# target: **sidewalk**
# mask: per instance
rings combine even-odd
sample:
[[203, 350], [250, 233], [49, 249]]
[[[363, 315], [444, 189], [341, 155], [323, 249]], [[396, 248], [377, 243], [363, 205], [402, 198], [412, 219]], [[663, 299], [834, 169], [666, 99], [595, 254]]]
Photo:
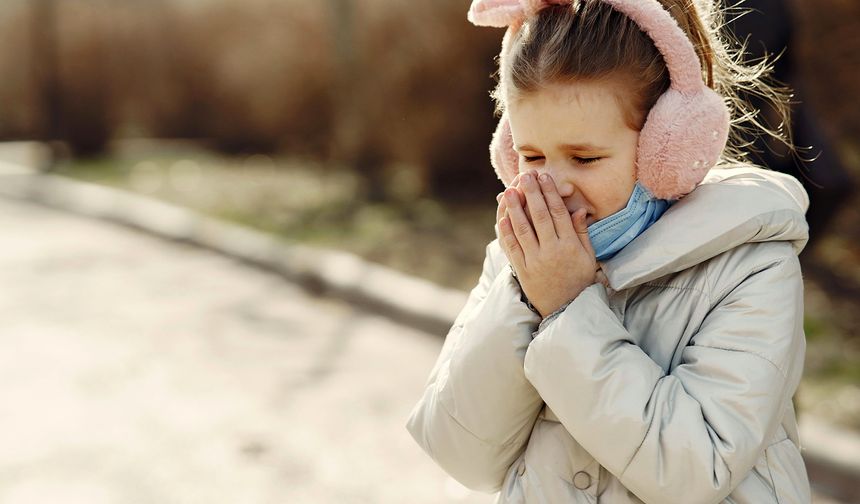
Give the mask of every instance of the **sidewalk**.
[[0, 291], [0, 369], [4, 370], [0, 393], [0, 504], [179, 504], [467, 503], [490, 504], [492, 497], [469, 491], [448, 477], [428, 459], [407, 433], [404, 424], [439, 350], [439, 338], [336, 299], [315, 297], [275, 274], [219, 254], [28, 203], [0, 198]]
[[[202, 246], [234, 259], [257, 266], [297, 282], [311, 292], [324, 293], [350, 302], [355, 306], [385, 314], [411, 331], [424, 331], [438, 336], [445, 333], [465, 300], [465, 293], [442, 288], [377, 265], [369, 264], [349, 254], [278, 242], [263, 234], [195, 214], [187, 210], [120, 191], [52, 176], [40, 175], [18, 165], [0, 162], [0, 196], [38, 203], [70, 212], [115, 222], [180, 242]], [[800, 423], [804, 454], [814, 485], [823, 492], [860, 502], [855, 482], [860, 472], [860, 438], [856, 434], [835, 429], [814, 419], [801, 416]], [[442, 339], [432, 340], [426, 367], [412, 366], [426, 375]], [[818, 497], [816, 502], [837, 502]], [[452, 492], [463, 492], [454, 485]], [[4, 150], [0, 146], [0, 161]]]

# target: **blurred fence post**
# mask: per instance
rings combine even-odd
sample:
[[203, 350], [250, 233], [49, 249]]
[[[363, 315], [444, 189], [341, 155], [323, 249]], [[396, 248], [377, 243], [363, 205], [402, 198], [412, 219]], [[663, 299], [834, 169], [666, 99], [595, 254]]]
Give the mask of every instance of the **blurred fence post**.
[[39, 101], [40, 117], [41, 122], [36, 133], [37, 138], [48, 141], [56, 141], [61, 139], [62, 133], [62, 108], [59, 78], [57, 5], [55, 0], [33, 0], [31, 39], [33, 59], [33, 79]]
[[356, 76], [356, 52], [354, 48], [354, 18], [352, 0], [329, 0], [336, 54], [335, 59], [337, 65], [336, 74], [336, 83], [332, 88], [334, 96], [333, 101], [337, 117], [335, 124], [332, 147], [338, 158], [347, 157], [356, 150], [358, 139], [354, 126], [354, 100], [350, 99], [352, 95], [348, 92]]
[[386, 196], [386, 184], [383, 165], [385, 160], [377, 145], [368, 143], [367, 120], [364, 108], [366, 87], [363, 81], [372, 80], [370, 76], [360, 75], [359, 70], [366, 71], [368, 61], [362, 60], [363, 54], [357, 47], [360, 42], [356, 36], [356, 25], [354, 0], [329, 0], [335, 43], [337, 68], [336, 73], [337, 82], [332, 88], [334, 94], [333, 101], [335, 108], [334, 130], [330, 151], [335, 159], [349, 164], [351, 168], [361, 175], [366, 184], [365, 196], [372, 201], [383, 201]]

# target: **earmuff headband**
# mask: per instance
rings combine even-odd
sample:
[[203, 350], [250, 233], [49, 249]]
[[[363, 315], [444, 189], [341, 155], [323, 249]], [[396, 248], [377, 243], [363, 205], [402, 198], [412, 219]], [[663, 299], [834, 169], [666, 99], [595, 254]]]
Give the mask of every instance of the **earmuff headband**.
[[[655, 0], [602, 0], [634, 21], [652, 40], [663, 56], [669, 71], [673, 86], [680, 91], [689, 92], [695, 91], [704, 84], [698, 57], [690, 40], [660, 3]], [[572, 0], [473, 0], [466, 18], [476, 26], [506, 27], [511, 26], [517, 27], [544, 8], [554, 5], [572, 4]]]
[[[663, 56], [668, 69], [671, 85], [652, 108], [640, 133], [637, 155], [637, 177], [654, 196], [663, 199], [677, 199], [693, 190], [710, 168], [717, 163], [727, 141], [730, 121], [728, 108], [721, 96], [705, 85], [699, 60], [692, 43], [671, 15], [658, 0], [601, 0], [634, 21], [652, 40]], [[573, 0], [473, 0], [466, 18], [477, 26], [508, 27], [502, 42], [502, 51], [506, 51], [513, 35], [527, 19], [547, 6], [571, 4]], [[518, 155], [514, 150], [506, 111], [500, 120], [490, 146], [491, 162], [497, 174], [505, 185], [509, 185], [518, 170]]]

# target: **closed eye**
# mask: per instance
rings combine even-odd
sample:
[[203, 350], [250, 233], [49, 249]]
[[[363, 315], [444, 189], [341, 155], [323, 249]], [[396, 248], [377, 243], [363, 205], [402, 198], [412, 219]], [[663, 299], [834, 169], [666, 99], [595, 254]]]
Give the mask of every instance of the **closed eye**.
[[[574, 156], [573, 158], [577, 163], [584, 164], [588, 164], [593, 163], [603, 158], [601, 157], [597, 157], [587, 158]], [[543, 156], [523, 156], [525, 163], [531, 163], [537, 161], [543, 158]]]

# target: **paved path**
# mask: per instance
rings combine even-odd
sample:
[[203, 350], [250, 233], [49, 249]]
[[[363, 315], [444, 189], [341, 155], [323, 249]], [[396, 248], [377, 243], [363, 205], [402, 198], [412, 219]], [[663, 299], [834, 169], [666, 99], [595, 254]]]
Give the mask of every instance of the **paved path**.
[[191, 246], [164, 241], [117, 226], [0, 198], [0, 483], [0, 504], [338, 503], [490, 503], [492, 498], [463, 489], [429, 461], [405, 431], [405, 422], [439, 350], [441, 340], [332, 300], [313, 298], [277, 276]]
[[[405, 422], [439, 350], [441, 339], [332, 300], [312, 297], [278, 276], [198, 248], [153, 238], [124, 228], [0, 198], [0, 473], [0, 504], [160, 504], [487, 503], [493, 498], [467, 490], [448, 477], [423, 454], [405, 430]], [[839, 504], [819, 497], [815, 504]]]

